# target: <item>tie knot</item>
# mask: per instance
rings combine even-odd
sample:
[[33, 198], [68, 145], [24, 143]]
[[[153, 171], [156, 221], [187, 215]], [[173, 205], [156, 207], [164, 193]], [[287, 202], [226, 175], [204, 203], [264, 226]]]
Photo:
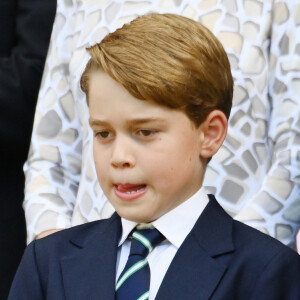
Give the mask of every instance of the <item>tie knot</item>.
[[136, 230], [131, 235], [132, 239], [130, 251], [130, 256], [135, 255], [139, 255], [145, 257], [152, 251], [154, 247], [155, 247], [165, 239], [163, 235], [156, 229], [152, 229], [148, 229]]

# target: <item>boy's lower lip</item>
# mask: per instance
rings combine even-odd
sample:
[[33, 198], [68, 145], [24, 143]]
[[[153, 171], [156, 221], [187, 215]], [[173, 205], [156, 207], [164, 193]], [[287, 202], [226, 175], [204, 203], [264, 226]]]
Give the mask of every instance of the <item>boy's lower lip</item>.
[[141, 185], [123, 184], [125, 185], [120, 184], [116, 184], [114, 187], [115, 194], [122, 200], [129, 201], [134, 200], [140, 197], [145, 194], [147, 189], [146, 185]]

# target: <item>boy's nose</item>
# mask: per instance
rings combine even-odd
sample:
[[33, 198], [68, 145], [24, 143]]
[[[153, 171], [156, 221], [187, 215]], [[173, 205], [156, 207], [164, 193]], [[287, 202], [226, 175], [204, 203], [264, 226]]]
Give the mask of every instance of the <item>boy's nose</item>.
[[131, 168], [135, 166], [135, 160], [132, 151], [130, 150], [131, 148], [127, 140], [125, 139], [116, 139], [114, 143], [114, 144], [111, 157], [111, 165], [115, 168]]

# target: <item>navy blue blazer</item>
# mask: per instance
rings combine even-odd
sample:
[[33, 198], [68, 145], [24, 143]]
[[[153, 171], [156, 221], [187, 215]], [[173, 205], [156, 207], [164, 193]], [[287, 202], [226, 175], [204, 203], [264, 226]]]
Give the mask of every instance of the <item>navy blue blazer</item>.
[[[218, 299], [227, 300], [239, 299], [244, 300], [250, 299], [260, 300], [300, 300], [300, 259], [297, 253], [274, 239], [250, 227], [232, 219], [221, 207], [212, 195], [207, 206], [175, 256], [165, 276], [157, 294], [156, 300]], [[116, 213], [109, 219], [85, 224], [62, 231], [43, 239], [32, 242], [27, 248], [14, 280], [10, 294], [9, 300], [31, 300], [40, 299], [59, 300], [66, 299], [73, 300], [82, 299], [97, 300], [102, 299], [107, 300], [114, 299], [116, 268], [117, 247], [121, 232], [121, 225], [120, 218]]]

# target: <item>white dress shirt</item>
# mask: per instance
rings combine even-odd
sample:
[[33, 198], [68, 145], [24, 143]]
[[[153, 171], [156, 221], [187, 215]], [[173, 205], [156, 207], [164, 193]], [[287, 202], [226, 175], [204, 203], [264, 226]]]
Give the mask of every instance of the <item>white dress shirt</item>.
[[122, 218], [122, 235], [119, 244], [116, 274], [116, 282], [119, 277], [126, 264], [129, 255], [131, 242], [128, 236], [130, 233], [136, 226], [140, 229], [140, 227], [154, 227], [158, 230], [165, 236], [166, 240], [155, 248], [148, 256], [147, 258], [151, 272], [150, 289], [150, 293], [149, 300], [154, 300], [158, 290], [170, 264], [179, 248], [194, 226], [199, 217], [206, 206], [209, 200], [204, 188], [202, 187], [192, 197], [150, 224], [139, 224]]

